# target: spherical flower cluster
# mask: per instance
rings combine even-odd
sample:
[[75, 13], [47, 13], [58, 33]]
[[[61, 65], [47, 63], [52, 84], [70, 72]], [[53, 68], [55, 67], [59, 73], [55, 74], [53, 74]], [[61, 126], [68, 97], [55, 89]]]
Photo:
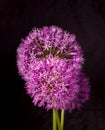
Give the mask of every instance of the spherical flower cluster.
[[35, 28], [30, 32], [28, 36], [23, 40], [22, 41], [17, 50], [17, 64], [19, 72], [19, 73], [25, 81], [26, 83], [26, 89], [28, 94], [32, 97], [33, 101], [34, 104], [40, 106], [38, 107], [44, 106], [47, 110], [55, 108], [56, 109], [68, 109], [71, 111], [76, 108], [80, 108], [83, 102], [84, 103], [89, 97], [89, 91], [90, 89], [88, 80], [85, 75], [82, 71], [82, 66], [84, 62], [84, 60], [83, 55], [81, 47], [77, 43], [75, 35], [69, 33], [56, 26], [52, 26], [48, 27], [44, 27], [39, 29]]

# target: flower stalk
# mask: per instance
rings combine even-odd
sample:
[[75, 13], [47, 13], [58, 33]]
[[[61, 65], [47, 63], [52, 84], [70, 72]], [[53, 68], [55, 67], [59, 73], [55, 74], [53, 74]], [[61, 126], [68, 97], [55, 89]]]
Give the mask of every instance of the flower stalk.
[[56, 121], [56, 111], [57, 110], [53, 109], [53, 130], [57, 130]]
[[61, 130], [61, 124], [58, 112], [56, 109], [56, 121], [58, 126], [58, 130]]
[[64, 126], [64, 109], [62, 109], [61, 112], [61, 130], [63, 130]]
[[59, 115], [59, 114], [57, 110], [53, 109], [53, 130], [57, 130], [58, 127], [58, 130], [63, 130], [64, 126], [64, 109], [61, 110], [61, 121]]

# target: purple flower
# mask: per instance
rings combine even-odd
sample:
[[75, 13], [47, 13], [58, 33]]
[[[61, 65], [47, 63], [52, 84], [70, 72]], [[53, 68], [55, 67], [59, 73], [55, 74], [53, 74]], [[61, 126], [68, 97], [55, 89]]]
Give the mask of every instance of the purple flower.
[[83, 103], [88, 100], [89, 96], [89, 92], [90, 88], [88, 79], [86, 77], [83, 73], [82, 70], [82, 66], [84, 62], [83, 53], [81, 48], [77, 43], [75, 35], [69, 33], [56, 26], [52, 26], [48, 27], [44, 27], [39, 29], [36, 28], [32, 30], [27, 37], [23, 40], [22, 41], [17, 50], [17, 64], [19, 72], [19, 73], [25, 81], [26, 83], [26, 89], [28, 94], [32, 97], [33, 101], [34, 104], [40, 106], [38, 107], [44, 106], [47, 110], [55, 108], [56, 109], [68, 109], [71, 111], [76, 108], [80, 108], [82, 104]]

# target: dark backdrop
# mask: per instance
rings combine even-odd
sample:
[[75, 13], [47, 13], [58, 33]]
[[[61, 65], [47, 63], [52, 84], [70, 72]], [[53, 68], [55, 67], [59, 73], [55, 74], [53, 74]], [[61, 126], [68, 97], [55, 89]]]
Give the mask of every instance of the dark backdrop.
[[52, 111], [47, 111], [42, 108], [35, 107], [32, 103], [30, 97], [26, 93], [24, 87], [24, 81], [18, 75], [16, 65], [16, 50], [20, 42], [21, 38], [24, 38], [33, 27], [41, 27], [47, 25], [56, 25], [61, 27], [66, 30], [70, 31], [72, 33], [76, 34], [78, 41], [82, 47], [84, 51], [85, 61], [84, 69], [85, 73], [89, 76], [91, 85], [91, 93], [90, 100], [84, 105], [82, 109], [78, 111], [76, 110], [70, 113], [66, 110], [65, 119], [65, 130], [105, 130], [105, 69], [105, 1], [103, 0], [96, 1], [96, 0], [50, 0], [0, 0], [0, 33], [1, 31], [0, 40], [0, 77], [1, 75], [0, 82], [0, 93], [2, 101], [0, 106], [2, 109], [2, 117], [0, 116], [3, 122], [2, 129], [3, 130], [52, 130]]

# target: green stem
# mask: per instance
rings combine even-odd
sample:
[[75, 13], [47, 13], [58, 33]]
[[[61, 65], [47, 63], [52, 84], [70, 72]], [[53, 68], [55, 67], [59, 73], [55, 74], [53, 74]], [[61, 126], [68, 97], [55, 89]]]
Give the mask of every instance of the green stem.
[[58, 130], [63, 130], [64, 126], [64, 109], [61, 110], [61, 120], [60, 122], [59, 114], [57, 110], [53, 109], [53, 130], [57, 130], [57, 126], [58, 126]]
[[64, 124], [64, 109], [62, 109], [61, 114], [61, 130], [63, 130]]
[[56, 111], [56, 119], [58, 127], [59, 130], [61, 130], [61, 125], [59, 117], [58, 111]]
[[57, 130], [56, 127], [57, 129], [56, 124], [56, 111], [57, 110], [53, 109], [53, 130]]

